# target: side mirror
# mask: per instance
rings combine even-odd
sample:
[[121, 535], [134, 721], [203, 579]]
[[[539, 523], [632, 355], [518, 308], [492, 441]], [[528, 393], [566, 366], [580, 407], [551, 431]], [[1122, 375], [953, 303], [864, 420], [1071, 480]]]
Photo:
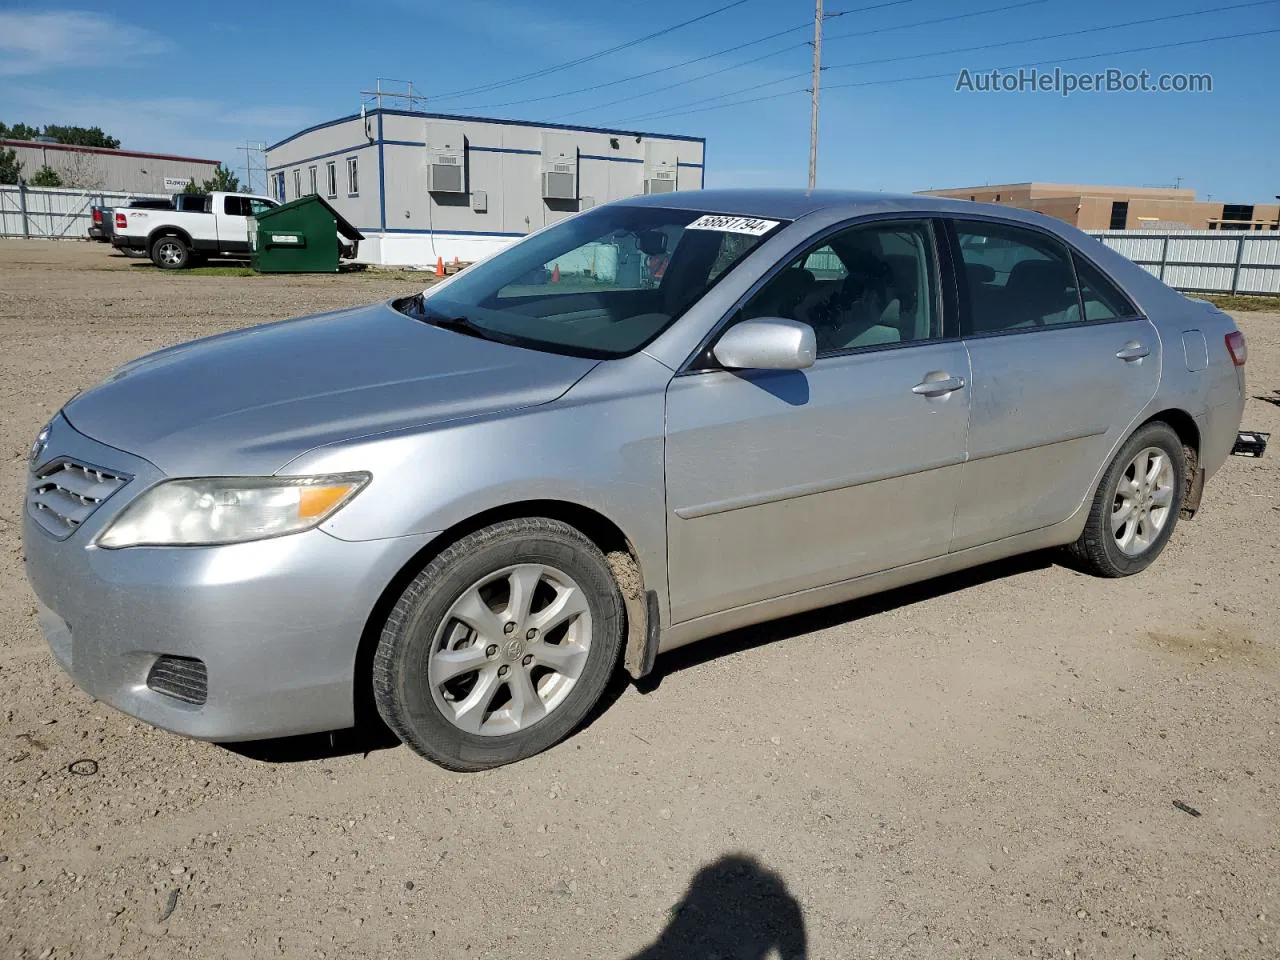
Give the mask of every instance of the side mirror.
[[816, 356], [816, 341], [813, 328], [806, 324], [785, 318], [757, 318], [739, 322], [727, 330], [717, 343], [712, 352], [718, 362], [728, 369], [745, 369], [800, 370], [812, 366]]

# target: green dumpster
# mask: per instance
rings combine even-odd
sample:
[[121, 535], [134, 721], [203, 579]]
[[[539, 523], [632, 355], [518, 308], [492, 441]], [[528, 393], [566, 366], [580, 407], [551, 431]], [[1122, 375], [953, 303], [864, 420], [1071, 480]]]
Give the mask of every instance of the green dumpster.
[[364, 237], [321, 196], [309, 195], [273, 208], [257, 215], [249, 231], [252, 268], [261, 273], [299, 273], [338, 272], [340, 256], [354, 258], [358, 244]]

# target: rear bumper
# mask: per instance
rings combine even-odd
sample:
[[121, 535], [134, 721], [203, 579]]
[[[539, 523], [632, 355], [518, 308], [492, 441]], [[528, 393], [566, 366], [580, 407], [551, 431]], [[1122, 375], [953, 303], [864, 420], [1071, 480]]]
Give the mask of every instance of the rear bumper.
[[[354, 721], [355, 656], [367, 621], [386, 587], [432, 535], [359, 542], [342, 541], [317, 530], [253, 543], [203, 548], [134, 548], [107, 551], [92, 545], [96, 534], [132, 499], [162, 476], [151, 464], [87, 439], [59, 416], [49, 439], [49, 453], [129, 473], [133, 477], [65, 540], [55, 539], [24, 510], [23, 543], [27, 576], [38, 599], [40, 625], [58, 662], [86, 693], [150, 724], [198, 739], [231, 741], [283, 736], [349, 727]], [[193, 704], [147, 686], [148, 675], [160, 656], [196, 657], [207, 666], [207, 699]]]
[[1201, 435], [1200, 461], [1208, 479], [1212, 477], [1228, 459], [1236, 442], [1243, 415], [1245, 400], [1243, 390], [1238, 396], [1234, 396], [1224, 402], [1209, 408], [1203, 416], [1196, 418]]
[[111, 239], [112, 246], [117, 249], [121, 249], [146, 250], [146, 243], [145, 239], [141, 237], [113, 235]]

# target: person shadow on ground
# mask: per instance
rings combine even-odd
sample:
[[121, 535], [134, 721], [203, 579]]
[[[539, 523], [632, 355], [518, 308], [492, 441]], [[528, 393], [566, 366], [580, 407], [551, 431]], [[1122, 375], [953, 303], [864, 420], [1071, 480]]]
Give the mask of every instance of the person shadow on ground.
[[629, 960], [762, 960], [775, 955], [782, 960], [806, 960], [808, 953], [802, 909], [781, 877], [763, 867], [756, 859], [745, 855], [730, 855], [702, 868], [695, 876], [682, 900], [672, 909], [669, 924], [653, 944]]

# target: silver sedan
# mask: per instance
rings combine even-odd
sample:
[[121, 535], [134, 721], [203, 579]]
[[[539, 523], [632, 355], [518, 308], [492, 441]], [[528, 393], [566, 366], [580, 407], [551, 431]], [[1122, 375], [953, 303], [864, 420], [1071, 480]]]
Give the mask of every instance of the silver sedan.
[[211, 741], [261, 738], [350, 727], [368, 702], [415, 752], [453, 769], [474, 771], [530, 756], [569, 735], [620, 669], [642, 677], [658, 653], [723, 631], [875, 592], [1025, 551], [1062, 545], [1100, 576], [1134, 575], [1160, 555], [1180, 517], [1190, 517], [1235, 440], [1244, 401], [1245, 341], [1225, 313], [1180, 295], [1076, 229], [1041, 216], [955, 200], [837, 193], [709, 191], [623, 200], [562, 221], [415, 297], [225, 334], [142, 357], [69, 402], [31, 446], [24, 530], [26, 564], [48, 640], [62, 665], [88, 693], [154, 725]]

